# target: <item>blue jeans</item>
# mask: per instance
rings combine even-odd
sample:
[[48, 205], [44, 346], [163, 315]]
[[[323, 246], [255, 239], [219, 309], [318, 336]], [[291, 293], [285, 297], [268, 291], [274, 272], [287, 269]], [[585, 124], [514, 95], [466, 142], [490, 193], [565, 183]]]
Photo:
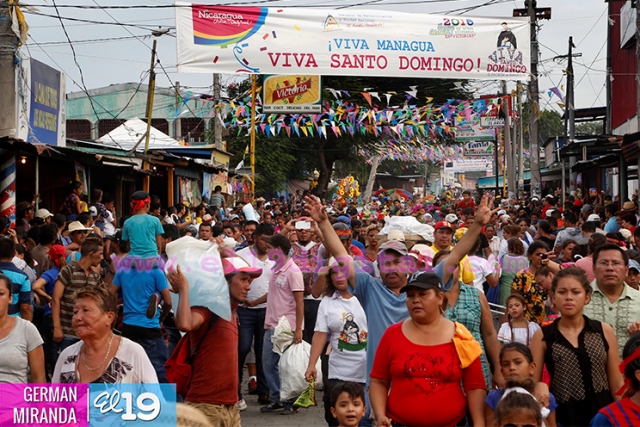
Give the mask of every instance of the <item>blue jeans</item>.
[[280, 402], [280, 390], [279, 363], [280, 357], [277, 353], [273, 352], [273, 346], [271, 339], [275, 331], [271, 329], [266, 329], [264, 334], [262, 358], [264, 372], [269, 390], [269, 394], [272, 401], [274, 403]]
[[239, 360], [239, 389], [238, 391], [239, 399], [242, 399], [241, 387], [243, 374], [243, 368], [247, 356], [251, 349], [251, 345], [253, 342], [256, 364], [258, 386], [257, 391], [258, 395], [264, 395], [269, 394], [269, 390], [263, 367], [263, 363], [262, 358], [264, 337], [265, 333], [264, 326], [266, 312], [266, 308], [248, 309], [250, 308], [237, 307], [237, 313], [239, 320], [239, 326], [238, 330], [239, 334], [238, 350]]
[[[273, 351], [273, 346], [271, 339], [275, 331], [271, 329], [266, 329], [264, 336], [264, 343], [262, 355], [263, 368], [269, 389], [269, 395], [273, 403], [280, 403], [280, 384], [279, 365], [280, 355], [274, 352]], [[288, 407], [292, 407], [297, 397], [295, 397], [283, 403]]]
[[160, 337], [161, 338], [145, 339], [140, 339], [134, 340], [143, 347], [156, 372], [159, 383], [168, 383], [166, 376], [165, 364], [168, 358], [166, 344], [164, 339]]

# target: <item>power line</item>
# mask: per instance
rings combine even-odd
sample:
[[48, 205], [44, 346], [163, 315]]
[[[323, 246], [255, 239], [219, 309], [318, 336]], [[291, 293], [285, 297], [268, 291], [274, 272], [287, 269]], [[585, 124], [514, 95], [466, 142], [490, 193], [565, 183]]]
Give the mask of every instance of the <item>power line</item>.
[[[74, 41], [75, 44], [96, 43], [115, 41], [127, 40], [134, 39], [136, 36], [125, 36], [121, 37], [102, 38], [92, 39], [78, 40]], [[48, 42], [40, 43], [40, 46], [53, 45], [64, 45], [68, 44], [68, 41], [52, 41]]]

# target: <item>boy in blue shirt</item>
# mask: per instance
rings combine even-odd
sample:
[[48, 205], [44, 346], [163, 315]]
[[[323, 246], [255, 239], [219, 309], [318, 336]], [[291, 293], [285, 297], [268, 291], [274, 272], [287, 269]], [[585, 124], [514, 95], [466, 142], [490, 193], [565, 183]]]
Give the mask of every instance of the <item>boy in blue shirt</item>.
[[157, 248], [161, 247], [161, 237], [164, 232], [160, 220], [154, 216], [148, 215], [150, 208], [151, 199], [149, 193], [142, 191], [136, 191], [132, 196], [131, 206], [132, 216], [125, 221], [122, 231], [122, 240], [130, 242], [130, 249], [129, 256], [140, 258], [158, 258], [159, 253]]

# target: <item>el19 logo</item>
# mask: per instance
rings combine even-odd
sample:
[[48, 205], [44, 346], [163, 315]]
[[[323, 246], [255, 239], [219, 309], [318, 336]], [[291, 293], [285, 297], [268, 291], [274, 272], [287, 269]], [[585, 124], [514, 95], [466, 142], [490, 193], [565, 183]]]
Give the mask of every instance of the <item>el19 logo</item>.
[[[93, 401], [93, 406], [99, 409], [101, 415], [110, 412], [120, 413], [124, 412], [121, 416], [122, 420], [127, 421], [134, 421], [138, 419], [145, 421], [151, 421], [157, 418], [161, 410], [161, 402], [157, 395], [149, 392], [145, 392], [137, 396], [136, 401], [137, 412], [133, 413], [133, 404], [134, 398], [132, 392], [123, 392], [121, 395], [118, 390], [114, 390], [112, 394], [107, 391], [99, 394]], [[121, 398], [125, 404], [124, 409], [119, 406]], [[147, 403], [149, 399], [151, 403]]]
[[175, 425], [176, 411], [176, 397], [175, 386], [168, 384], [91, 384], [89, 392], [89, 422], [91, 427], [110, 427], [114, 426], [131, 427], [144, 425], [148, 426], [151, 421], [160, 425]]

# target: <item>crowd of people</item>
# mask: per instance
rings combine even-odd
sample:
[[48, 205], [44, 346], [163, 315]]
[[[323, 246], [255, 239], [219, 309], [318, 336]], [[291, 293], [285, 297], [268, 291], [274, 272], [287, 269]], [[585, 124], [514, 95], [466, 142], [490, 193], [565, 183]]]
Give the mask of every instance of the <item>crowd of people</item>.
[[[0, 217], [0, 383], [168, 383], [166, 363], [184, 332], [196, 346], [191, 362], [193, 373], [183, 401], [206, 416], [212, 426], [239, 426], [250, 395], [256, 396], [263, 413], [297, 414], [296, 398], [281, 400], [280, 352], [272, 339], [283, 316], [291, 326], [293, 345], [306, 340], [311, 349], [304, 378], [311, 382], [320, 377], [317, 362], [322, 361], [325, 420], [329, 426], [481, 426], [581, 426], [640, 425], [640, 235], [637, 206], [632, 200], [620, 204], [602, 195], [581, 201], [570, 196], [562, 206], [553, 196], [523, 200], [499, 200], [465, 191], [459, 199], [376, 199], [360, 207], [356, 202], [345, 206], [298, 192], [293, 197], [231, 204], [219, 186], [202, 205], [164, 207], [160, 199], [140, 190], [132, 194], [127, 216], [115, 211], [113, 196], [94, 188], [88, 201], [82, 184], [76, 181], [58, 214], [24, 201], [17, 204], [16, 221]], [[179, 266], [163, 271], [167, 245], [179, 239], [198, 239], [218, 246], [233, 315], [229, 322], [205, 307], [190, 304], [189, 283]], [[409, 215], [431, 228], [416, 241], [397, 229], [380, 236], [386, 218]], [[249, 375], [247, 390], [242, 388], [244, 371]], [[178, 295], [176, 307], [172, 305], [171, 291]]]

